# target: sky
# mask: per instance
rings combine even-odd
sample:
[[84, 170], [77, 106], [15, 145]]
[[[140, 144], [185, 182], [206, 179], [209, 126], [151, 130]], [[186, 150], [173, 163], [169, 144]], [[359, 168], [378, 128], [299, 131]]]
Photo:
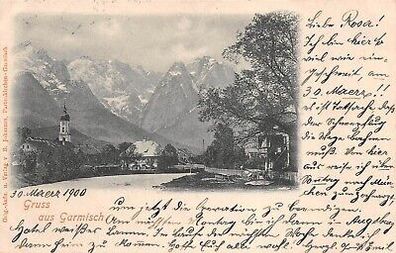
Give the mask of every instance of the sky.
[[221, 15], [191, 15], [149, 16], [145, 15], [135, 16], [73, 15], [50, 15], [20, 14], [15, 21], [17, 25], [16, 34], [16, 43], [30, 41], [34, 47], [45, 49], [53, 57], [59, 60], [72, 60], [82, 56], [88, 56], [95, 59], [111, 60], [116, 59], [134, 65], [141, 65], [147, 70], [164, 72], [176, 61], [190, 62], [197, 57], [208, 55], [213, 57], [220, 61], [224, 60], [221, 55], [223, 49], [235, 42], [238, 31], [242, 31], [252, 18], [252, 16]]

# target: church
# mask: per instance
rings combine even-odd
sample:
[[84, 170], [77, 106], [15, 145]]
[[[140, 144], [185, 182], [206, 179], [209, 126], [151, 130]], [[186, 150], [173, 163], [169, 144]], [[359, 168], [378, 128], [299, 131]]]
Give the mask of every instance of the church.
[[59, 131], [58, 136], [55, 140], [51, 140], [37, 137], [33, 137], [31, 136], [26, 138], [25, 142], [21, 146], [21, 150], [24, 152], [33, 152], [44, 151], [48, 149], [52, 149], [56, 148], [61, 145], [64, 146], [73, 147], [71, 140], [70, 117], [67, 111], [66, 105], [64, 105], [64, 111], [63, 109], [64, 114], [60, 117], [59, 126]]
[[59, 135], [58, 139], [64, 146], [65, 142], [71, 142], [70, 123], [70, 117], [68, 113], [67, 112], [66, 106], [64, 103], [64, 115], [62, 115], [60, 119], [59, 130]]

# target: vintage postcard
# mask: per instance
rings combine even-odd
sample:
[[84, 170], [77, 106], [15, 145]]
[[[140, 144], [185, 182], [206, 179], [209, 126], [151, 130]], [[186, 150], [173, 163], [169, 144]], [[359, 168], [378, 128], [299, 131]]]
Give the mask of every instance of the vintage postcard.
[[395, 1], [172, 1], [88, 0], [82, 1], [28, 0], [22, 1], [0, 0], [1, 152], [1, 198], [0, 253], [29, 252], [284, 252], [395, 252], [395, 154], [396, 122], [395, 115], [396, 5]]

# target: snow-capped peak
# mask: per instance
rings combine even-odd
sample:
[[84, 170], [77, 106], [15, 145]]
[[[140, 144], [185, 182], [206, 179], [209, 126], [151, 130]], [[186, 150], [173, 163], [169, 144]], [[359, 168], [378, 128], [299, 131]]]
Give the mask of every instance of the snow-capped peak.
[[224, 87], [228, 85], [233, 81], [234, 73], [233, 69], [229, 66], [223, 63], [218, 61], [214, 58], [210, 56], [204, 56], [199, 58], [194, 59], [194, 61], [187, 65], [187, 69], [194, 79], [194, 89], [199, 92], [200, 90], [205, 89], [209, 87]]
[[70, 77], [64, 62], [56, 60], [56, 59], [49, 56], [46, 50], [42, 49], [37, 49], [28, 41], [20, 44], [16, 47], [15, 52], [16, 64], [19, 71], [27, 71], [31, 73], [48, 92], [56, 98], [66, 93], [70, 93], [71, 86]]
[[72, 61], [68, 65], [69, 71], [73, 79], [80, 79], [85, 81], [89, 86], [93, 93], [100, 101], [103, 105], [115, 114], [131, 122], [138, 124], [141, 116], [141, 111], [151, 95], [154, 88], [158, 81], [140, 66], [133, 66], [115, 59], [98, 60], [87, 57], [81, 58]]
[[[184, 63], [180, 62], [177, 62], [173, 64], [168, 71], [165, 76], [165, 80], [171, 79], [175, 77], [180, 76], [180, 78], [190, 78], [189, 73]], [[164, 85], [164, 82], [161, 84]]]
[[184, 71], [186, 68], [185, 64], [182, 62], [176, 62], [170, 67], [169, 71]]

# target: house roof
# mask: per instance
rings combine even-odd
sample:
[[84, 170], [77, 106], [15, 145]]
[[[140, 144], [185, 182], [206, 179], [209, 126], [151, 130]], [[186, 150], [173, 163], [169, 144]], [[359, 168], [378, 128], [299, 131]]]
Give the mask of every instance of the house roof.
[[123, 152], [119, 155], [125, 157], [132, 156], [135, 154], [139, 155], [142, 157], [149, 157], [158, 156], [159, 154], [160, 149], [160, 145], [157, 143], [153, 141], [149, 140], [140, 140], [142, 141], [137, 141], [132, 144]]
[[42, 138], [36, 137], [28, 137], [27, 139], [26, 137], [25, 143], [28, 143], [37, 147], [47, 146], [50, 147], [55, 147], [57, 145], [54, 141]]
[[27, 143], [35, 147], [35, 148], [43, 150], [48, 149], [53, 149], [63, 147], [73, 147], [73, 144], [69, 142], [65, 142], [65, 145], [61, 144], [63, 143], [61, 142], [56, 139], [57, 140], [52, 140], [36, 137], [27, 137], [24, 143]]
[[144, 157], [145, 156], [154, 156], [158, 155], [158, 153], [160, 146], [159, 144], [151, 140], [142, 140], [140, 141], [136, 141], [134, 144], [136, 148], [136, 152]]

